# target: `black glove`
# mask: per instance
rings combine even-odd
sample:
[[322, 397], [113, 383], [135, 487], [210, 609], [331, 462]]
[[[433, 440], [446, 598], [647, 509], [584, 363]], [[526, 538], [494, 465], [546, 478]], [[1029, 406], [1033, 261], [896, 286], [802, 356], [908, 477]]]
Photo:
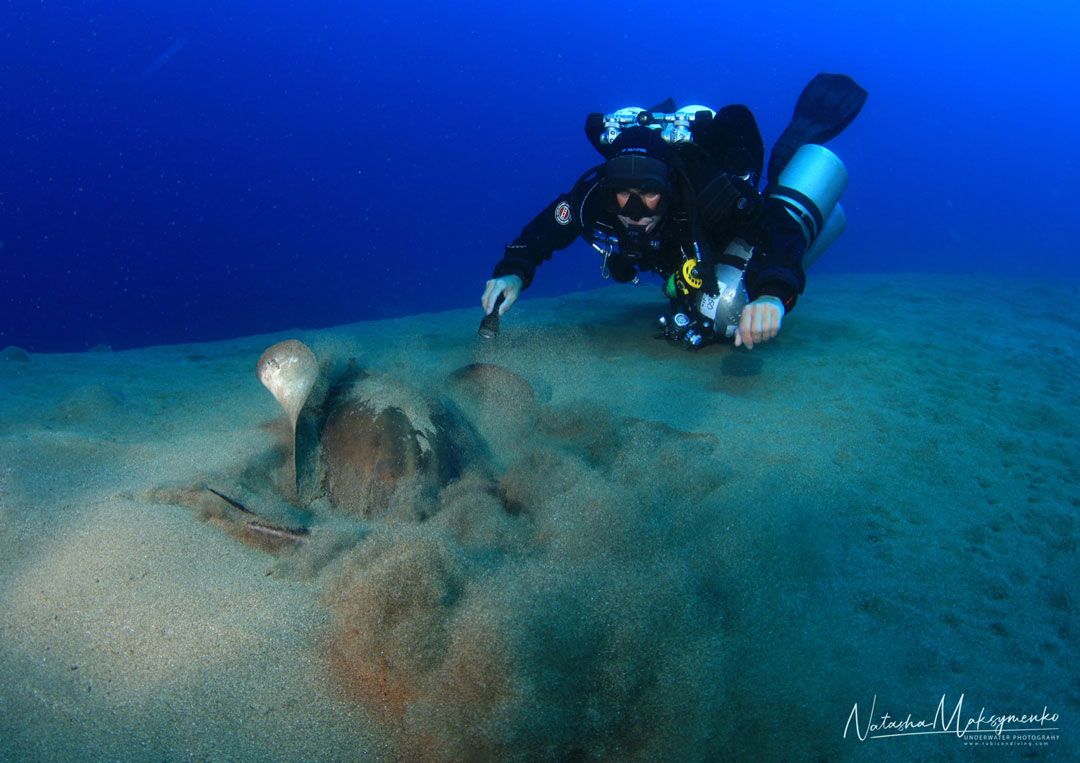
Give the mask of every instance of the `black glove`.
[[637, 270], [634, 264], [629, 261], [625, 256], [616, 254], [608, 257], [606, 263], [608, 271], [615, 282], [624, 283], [632, 281], [637, 275]]
[[720, 172], [697, 195], [697, 212], [707, 231], [714, 235], [721, 235], [729, 233], [735, 229], [753, 223], [761, 213], [763, 206], [762, 197], [752, 185], [741, 177]]

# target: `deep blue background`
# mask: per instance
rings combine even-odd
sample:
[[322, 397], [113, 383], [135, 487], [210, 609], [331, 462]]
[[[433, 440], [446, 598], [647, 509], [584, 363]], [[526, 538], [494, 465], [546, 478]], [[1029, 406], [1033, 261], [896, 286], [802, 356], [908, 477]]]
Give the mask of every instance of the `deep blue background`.
[[[864, 114], [832, 146], [849, 165], [848, 230], [815, 271], [942, 271], [1079, 277], [1077, 192], [1078, 3], [1031, 3], [1008, 11], [985, 4], [918, 3], [888, 10], [861, 3], [743, 3], [546, 2], [522, 9], [503, 3], [287, 3], [279, 1], [171, 4], [125, 1], [106, 3], [15, 2], [0, 13], [0, 342], [43, 352], [195, 341], [477, 304], [482, 287], [506, 240], [598, 158], [581, 133], [584, 114], [674, 97], [681, 103], [745, 103], [755, 111], [768, 146], [777, 138], [803, 85], [818, 71], [847, 72], [871, 92]], [[543, 267], [529, 296], [601, 285], [595, 254], [577, 244]]]

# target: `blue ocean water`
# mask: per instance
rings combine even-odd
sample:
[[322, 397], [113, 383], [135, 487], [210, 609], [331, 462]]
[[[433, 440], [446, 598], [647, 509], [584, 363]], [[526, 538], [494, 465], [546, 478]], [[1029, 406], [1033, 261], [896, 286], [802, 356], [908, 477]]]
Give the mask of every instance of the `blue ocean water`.
[[[768, 147], [779, 134], [803, 85], [818, 71], [848, 73], [871, 93], [863, 114], [832, 146], [849, 166], [848, 231], [810, 275], [820, 272], [963, 272], [1074, 278], [1080, 275], [1072, 182], [1080, 169], [1075, 142], [1079, 8], [1072, 3], [873, 5], [855, 2], [750, 4], [605, 2], [417, 4], [381, 7], [340, 2], [141, 3], [137, 2], [9, 3], [0, 35], [0, 343], [34, 351], [78, 351], [104, 342], [116, 348], [204, 340], [474, 305], [505, 241], [598, 158], [581, 133], [585, 113], [675, 98], [679, 103], [748, 104], [756, 115]], [[577, 245], [543, 267], [529, 296], [601, 285], [594, 253]]]

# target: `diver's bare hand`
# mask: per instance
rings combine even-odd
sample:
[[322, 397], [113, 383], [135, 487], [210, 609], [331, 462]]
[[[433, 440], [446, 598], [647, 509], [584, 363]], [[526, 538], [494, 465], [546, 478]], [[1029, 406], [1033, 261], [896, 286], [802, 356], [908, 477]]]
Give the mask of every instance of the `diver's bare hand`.
[[748, 349], [752, 349], [755, 343], [763, 343], [775, 337], [780, 330], [785, 311], [784, 305], [779, 298], [772, 296], [762, 296], [745, 306], [741, 314], [740, 323], [736, 332], [734, 344], [738, 346], [744, 345]]
[[487, 281], [485, 291], [482, 297], [482, 305], [486, 316], [491, 313], [497, 301], [501, 293], [504, 298], [499, 310], [500, 316], [506, 313], [519, 296], [523, 286], [523, 280], [517, 275], [506, 275], [501, 277], [493, 279]]

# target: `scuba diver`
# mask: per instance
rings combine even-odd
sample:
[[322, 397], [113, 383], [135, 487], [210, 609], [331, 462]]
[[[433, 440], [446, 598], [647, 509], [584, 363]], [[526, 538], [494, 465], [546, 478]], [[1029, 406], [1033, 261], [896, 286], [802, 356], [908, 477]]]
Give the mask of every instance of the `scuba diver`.
[[698, 105], [676, 109], [671, 99], [651, 109], [628, 108], [609, 114], [590, 113], [585, 123], [586, 136], [606, 161], [583, 174], [568, 193], [562, 194], [530, 222], [507, 247], [481, 297], [485, 316], [479, 334], [491, 339], [497, 332], [499, 319], [532, 282], [537, 266], [580, 236], [602, 256], [601, 275], [616, 281], [638, 283], [640, 272], [656, 272], [663, 280], [669, 309], [659, 319], [660, 335], [694, 350], [711, 342], [729, 342], [750, 348], [775, 336], [805, 286], [805, 270], [844, 229], [846, 221], [838, 200], [847, 183], [847, 172], [838, 158], [821, 144], [839, 134], [857, 116], [867, 97], [867, 92], [846, 75], [818, 74], [799, 97], [792, 119], [770, 154], [765, 192], [757, 191], [764, 168], [764, 147], [755, 119], [747, 107], [733, 104], [717, 111]]

